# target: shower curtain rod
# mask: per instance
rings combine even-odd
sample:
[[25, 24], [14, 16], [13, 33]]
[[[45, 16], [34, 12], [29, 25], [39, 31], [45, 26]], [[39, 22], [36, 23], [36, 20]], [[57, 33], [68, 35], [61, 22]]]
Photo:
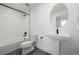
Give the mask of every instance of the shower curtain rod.
[[22, 13], [26, 15], [30, 15], [30, 14], [22, 11], [14, 8], [1, 3], [0, 4], [1, 5], [14, 10]]

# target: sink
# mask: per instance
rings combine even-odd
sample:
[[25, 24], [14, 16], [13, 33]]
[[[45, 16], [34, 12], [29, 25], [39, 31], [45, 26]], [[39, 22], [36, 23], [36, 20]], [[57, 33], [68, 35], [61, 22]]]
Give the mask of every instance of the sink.
[[62, 47], [61, 49], [62, 45], [62, 42], [70, 39], [70, 35], [66, 34], [47, 34], [46, 36], [51, 39], [57, 41], [58, 43], [59, 49], [58, 47], [59, 53], [60, 56], [61, 54]]
[[52, 39], [61, 40], [68, 40], [70, 37], [71, 36], [66, 34], [66, 35], [61, 34], [55, 35], [57, 34], [50, 34], [46, 35], [46, 36]]
[[69, 37], [71, 36], [66, 34], [65, 35], [61, 34], [56, 35], [58, 36]]
[[66, 34], [67, 35], [59, 34], [57, 35], [58, 39], [62, 40], [66, 39], [64, 40], [68, 40], [70, 37], [70, 35]]

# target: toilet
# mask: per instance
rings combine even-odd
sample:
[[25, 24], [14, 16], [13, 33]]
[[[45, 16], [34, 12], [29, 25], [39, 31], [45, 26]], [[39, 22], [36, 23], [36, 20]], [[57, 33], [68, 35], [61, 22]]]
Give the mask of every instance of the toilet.
[[35, 49], [35, 45], [34, 45], [36, 40], [36, 36], [32, 35], [32, 37], [31, 35], [29, 40], [26, 36], [26, 40], [25, 40], [21, 43], [20, 47], [22, 50], [22, 55], [23, 55], [27, 54], [31, 52]]

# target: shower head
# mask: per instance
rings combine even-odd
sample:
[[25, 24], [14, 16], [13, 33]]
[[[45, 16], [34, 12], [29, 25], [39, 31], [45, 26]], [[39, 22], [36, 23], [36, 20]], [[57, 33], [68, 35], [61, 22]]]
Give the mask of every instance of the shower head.
[[27, 16], [25, 13], [23, 16]]

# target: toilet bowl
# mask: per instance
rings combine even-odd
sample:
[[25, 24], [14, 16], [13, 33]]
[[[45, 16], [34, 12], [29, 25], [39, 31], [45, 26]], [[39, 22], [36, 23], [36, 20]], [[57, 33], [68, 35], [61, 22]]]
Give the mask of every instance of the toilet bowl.
[[22, 42], [20, 47], [22, 48], [22, 55], [28, 54], [29, 52], [33, 51], [35, 47], [34, 47], [33, 43], [35, 42], [33, 41], [24, 41], [26, 42]]
[[21, 44], [21, 48], [26, 48], [32, 45], [33, 41], [26, 41], [22, 43]]
[[35, 44], [36, 38], [35, 36], [31, 36], [31, 37], [30, 41], [29, 39], [27, 39], [23, 42], [21, 43], [20, 47], [22, 50], [22, 55], [28, 54], [29, 53], [35, 49], [34, 42]]

